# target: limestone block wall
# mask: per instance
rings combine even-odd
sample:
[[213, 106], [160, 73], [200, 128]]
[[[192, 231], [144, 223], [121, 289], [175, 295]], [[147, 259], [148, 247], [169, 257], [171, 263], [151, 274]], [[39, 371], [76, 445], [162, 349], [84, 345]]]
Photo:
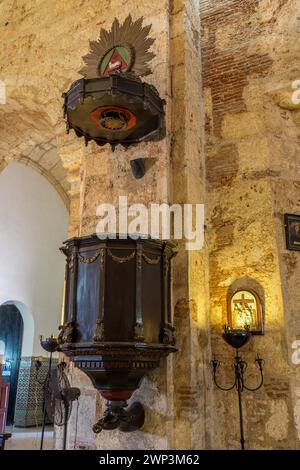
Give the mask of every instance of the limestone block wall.
[[[152, 202], [167, 202], [169, 198], [169, 177], [170, 173], [169, 152], [169, 135], [163, 140], [159, 142], [140, 145], [127, 151], [118, 147], [114, 152], [107, 146], [100, 148], [92, 144], [87, 149], [82, 148], [80, 174], [81, 181], [77, 207], [78, 233], [84, 235], [95, 232], [98, 219], [96, 212], [97, 206], [102, 203], [111, 203], [118, 208], [119, 196], [127, 196], [129, 205], [133, 203], [142, 203], [147, 206]], [[140, 398], [146, 409], [147, 418], [144, 430], [131, 435], [125, 435], [120, 432], [93, 435], [91, 428], [91, 423], [95, 422], [103, 413], [106, 403], [97, 395], [96, 407], [90, 407], [91, 394], [96, 396], [92, 386], [84, 386], [81, 401], [81, 413], [85, 416], [90, 416], [87, 420], [83, 420], [83, 426], [86, 431], [76, 445], [103, 449], [118, 448], [168, 448], [167, 423], [172, 417], [167, 398], [167, 367], [163, 365], [160, 373], [154, 373], [150, 379], [150, 385], [143, 393], [139, 392], [134, 395], [133, 399]], [[156, 39], [153, 49], [157, 56], [153, 61], [153, 74], [147, 78], [147, 82], [155, 84], [161, 95], [169, 101], [170, 97], [168, 65], [169, 61], [169, 29], [168, 2], [147, 2], [139, 5], [135, 2], [118, 2], [111, 2], [102, 18], [101, 26], [109, 28], [117, 10], [119, 20], [123, 21], [129, 13], [134, 13], [134, 19], [144, 15], [146, 24], [152, 23], [152, 29], [151, 33]], [[153, 158], [153, 165], [143, 179], [135, 181], [130, 168], [130, 158]], [[86, 383], [87, 379], [77, 370], [73, 379], [79, 383]], [[87, 433], [90, 437], [89, 442], [81, 441]], [[99, 31], [90, 33], [96, 38]], [[78, 140], [73, 135], [69, 139]], [[89, 45], [86, 43], [86, 52]]]
[[[174, 283], [173, 287], [175, 327], [177, 332], [179, 353], [173, 356], [173, 374], [171, 383], [174, 388], [174, 408], [173, 437], [171, 449], [210, 448], [214, 431], [213, 414], [213, 395], [209, 373], [208, 363], [210, 356], [208, 263], [206, 245], [201, 250], [187, 251], [184, 242], [179, 242], [179, 253], [174, 261]], [[194, 2], [172, 2], [171, 19], [171, 71], [172, 89], [171, 140], [172, 189], [172, 202], [179, 203], [206, 204], [205, 162], [204, 157], [204, 124], [201, 70], [200, 26], [199, 1]]]
[[[157, 55], [152, 64], [153, 74], [145, 79], [156, 86], [160, 94], [166, 101], [166, 137], [159, 142], [143, 144], [126, 151], [119, 147], [113, 153], [108, 146], [100, 148], [92, 144], [85, 150], [72, 135], [61, 139], [61, 154], [64, 162], [71, 162], [75, 155], [81, 166], [74, 165], [74, 177], [80, 180], [73, 213], [71, 201], [71, 219], [70, 234], [86, 235], [95, 232], [97, 221], [96, 210], [98, 205], [104, 202], [113, 204], [118, 207], [119, 196], [128, 196], [128, 203], [142, 203], [148, 206], [153, 202], [203, 203], [205, 195], [204, 166], [202, 149], [203, 143], [201, 133], [202, 120], [201, 95], [201, 63], [199, 33], [200, 22], [198, 2], [147, 2], [139, 6], [133, 1], [126, 3], [126, 7], [120, 2], [112, 2], [106, 13], [103, 24], [109, 28], [117, 6], [124, 6], [119, 16], [121, 22], [129, 12], [135, 11], [134, 17], [144, 15], [146, 23], [152, 23], [152, 34], [156, 39], [153, 50]], [[117, 431], [113, 433], [103, 433], [99, 436], [93, 436], [90, 427], [90, 417], [96, 421], [104, 410], [105, 402], [97, 395], [96, 407], [90, 405], [91, 395], [95, 396], [93, 389], [79, 371], [70, 370], [74, 384], [84, 384], [78, 416], [90, 416], [81, 423], [86, 431], [80, 439], [71, 438], [72, 446], [105, 449], [116, 448], [204, 448], [210, 445], [205, 423], [209, 412], [209, 395], [207, 391], [207, 368], [205, 362], [209, 345], [208, 322], [208, 295], [205, 252], [187, 253], [183, 243], [174, 266], [174, 312], [180, 353], [162, 363], [161, 368], [148, 376], [132, 399], [139, 399], [144, 405], [146, 412], [146, 421], [143, 429], [132, 435], [125, 435]], [[130, 158], [151, 158], [152, 166], [142, 180], [134, 180], [130, 168]], [[74, 431], [70, 425], [70, 437]]]
[[[298, 255], [286, 251], [284, 247], [283, 212], [300, 212], [299, 199], [296, 195], [299, 176], [297, 126], [297, 110], [283, 111], [281, 103], [292, 101], [288, 96], [292, 81], [297, 79], [296, 38], [299, 33], [299, 5], [293, 1], [208, 1], [201, 1], [203, 65], [203, 80], [205, 99], [206, 155], [209, 215], [208, 232], [211, 304], [211, 317], [213, 332], [212, 350], [226, 364], [233, 360], [233, 353], [222, 341], [219, 334], [226, 319], [226, 298], [228, 287], [236, 280], [245, 276], [258, 282], [263, 289], [265, 298], [265, 336], [253, 338], [252, 343], [245, 350], [245, 358], [251, 363], [257, 351], [265, 358], [265, 386], [255, 394], [245, 394], [246, 437], [248, 448], [299, 448], [299, 438], [295, 430], [299, 425], [299, 401], [294, 401], [296, 372], [291, 370], [291, 341], [297, 333], [288, 327], [298, 325], [298, 313], [294, 302], [297, 283]], [[216, 401], [219, 426], [215, 446], [223, 448], [238, 448], [238, 412], [235, 393], [216, 392]], [[249, 369], [249, 381], [255, 383], [255, 366]], [[226, 368], [222, 378], [227, 381], [230, 368]]]

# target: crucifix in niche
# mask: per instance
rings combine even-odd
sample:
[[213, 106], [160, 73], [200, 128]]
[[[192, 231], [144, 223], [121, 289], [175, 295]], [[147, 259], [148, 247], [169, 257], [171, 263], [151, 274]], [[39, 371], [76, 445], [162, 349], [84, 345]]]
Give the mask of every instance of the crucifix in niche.
[[233, 293], [228, 300], [228, 320], [229, 326], [233, 329], [242, 329], [247, 328], [254, 334], [263, 334], [262, 311], [260, 299], [257, 293], [252, 290], [239, 290]]

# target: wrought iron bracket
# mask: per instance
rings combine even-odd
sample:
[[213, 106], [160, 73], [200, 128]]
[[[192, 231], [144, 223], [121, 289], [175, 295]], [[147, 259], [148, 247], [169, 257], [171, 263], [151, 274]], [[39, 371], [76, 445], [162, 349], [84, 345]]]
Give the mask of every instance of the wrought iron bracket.
[[245, 447], [244, 430], [243, 414], [242, 403], [242, 394], [245, 390], [253, 392], [259, 390], [262, 386], [264, 382], [263, 371], [264, 364], [264, 360], [257, 355], [255, 363], [259, 370], [260, 376], [260, 380], [257, 386], [251, 387], [245, 385], [245, 375], [247, 368], [247, 362], [243, 360], [239, 353], [238, 348], [233, 365], [234, 369], [234, 381], [232, 385], [227, 386], [223, 386], [218, 383], [217, 376], [217, 371], [222, 363], [216, 359], [212, 359], [211, 363], [213, 380], [216, 387], [221, 390], [226, 392], [230, 391], [235, 388], [237, 392], [238, 396], [239, 411], [240, 427], [240, 438], [241, 448], [243, 451]]
[[107, 407], [105, 411], [104, 415], [93, 427], [94, 433], [99, 433], [103, 430], [111, 430], [118, 429], [123, 432], [131, 432], [135, 431], [139, 429], [143, 426], [145, 417], [144, 409], [140, 402], [135, 402], [128, 407], [126, 401], [113, 401], [111, 400], [107, 402]]

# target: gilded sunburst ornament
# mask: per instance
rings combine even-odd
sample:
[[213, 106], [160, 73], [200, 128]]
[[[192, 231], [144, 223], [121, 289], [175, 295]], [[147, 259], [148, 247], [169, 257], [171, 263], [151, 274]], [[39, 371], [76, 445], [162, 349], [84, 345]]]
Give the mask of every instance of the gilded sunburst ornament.
[[151, 70], [148, 64], [156, 55], [149, 50], [155, 39], [148, 37], [152, 25], [142, 26], [143, 20], [143, 16], [134, 22], [130, 14], [121, 26], [116, 18], [112, 25], [111, 32], [101, 28], [99, 41], [90, 41], [90, 52], [82, 58], [86, 65], [78, 72], [86, 78], [93, 78], [107, 76], [113, 73], [120, 72], [131, 72], [138, 76], [144, 76], [150, 74]]

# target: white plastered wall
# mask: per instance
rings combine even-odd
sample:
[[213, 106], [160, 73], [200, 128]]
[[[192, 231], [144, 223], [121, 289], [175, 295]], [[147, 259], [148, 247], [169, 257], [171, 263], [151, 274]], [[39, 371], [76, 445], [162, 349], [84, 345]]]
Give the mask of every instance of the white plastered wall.
[[24, 330], [22, 350], [22, 356], [45, 355], [39, 344], [39, 335], [48, 336], [52, 333], [57, 334], [57, 329], [60, 322], [64, 272], [64, 256], [58, 251], [62, 242], [66, 237], [68, 222], [68, 212], [59, 195], [46, 179], [34, 170], [16, 162], [11, 162], [0, 175], [0, 304], [13, 302], [19, 309], [24, 321]]

